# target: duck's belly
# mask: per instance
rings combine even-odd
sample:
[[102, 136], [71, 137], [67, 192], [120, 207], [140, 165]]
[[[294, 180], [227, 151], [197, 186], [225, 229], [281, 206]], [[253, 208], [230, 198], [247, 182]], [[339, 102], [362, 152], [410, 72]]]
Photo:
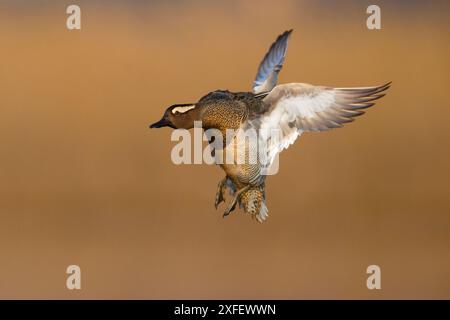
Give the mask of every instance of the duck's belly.
[[247, 185], [259, 185], [262, 183], [261, 172], [261, 168], [256, 150], [252, 149], [251, 145], [246, 146], [241, 143], [237, 143], [236, 139], [235, 139], [223, 150], [217, 150], [219, 159], [223, 159], [223, 163], [220, 165], [227, 175], [239, 189]]

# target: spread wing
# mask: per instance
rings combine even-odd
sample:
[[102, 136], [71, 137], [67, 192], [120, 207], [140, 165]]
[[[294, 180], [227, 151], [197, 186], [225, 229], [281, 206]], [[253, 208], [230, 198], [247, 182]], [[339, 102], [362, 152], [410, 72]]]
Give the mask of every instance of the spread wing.
[[390, 83], [381, 86], [352, 88], [335, 88], [314, 86], [306, 84], [293, 83], [276, 86], [263, 100], [264, 105], [262, 113], [249, 120], [249, 125], [259, 131], [259, 138], [267, 154], [266, 163], [270, 165], [277, 154], [294, 142], [301, 133], [311, 131], [322, 131], [340, 127], [344, 124], [353, 120], [364, 113], [363, 109], [373, 106], [374, 101], [384, 96], [383, 92], [389, 88]]
[[284, 62], [285, 57], [287, 49], [288, 41], [289, 37], [293, 30], [289, 30], [280, 35], [276, 40], [271, 46], [269, 50], [260, 64], [258, 70], [252, 89], [255, 94], [272, 90], [276, 86], [278, 78], [278, 74], [281, 69]]

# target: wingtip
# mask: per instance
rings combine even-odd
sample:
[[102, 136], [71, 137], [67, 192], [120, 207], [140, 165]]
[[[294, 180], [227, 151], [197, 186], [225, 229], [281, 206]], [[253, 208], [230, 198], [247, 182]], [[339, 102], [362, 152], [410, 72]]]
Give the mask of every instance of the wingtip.
[[280, 34], [279, 35], [276, 40], [275, 42], [276, 42], [282, 39], [286, 39], [287, 40], [290, 36], [293, 31], [293, 29], [288, 29], [290, 30], [287, 30]]
[[392, 81], [390, 81], [386, 83], [385, 84], [378, 87], [378, 92], [382, 92], [390, 88], [392, 83]]
[[392, 83], [392, 81], [390, 81], [384, 84], [379, 86], [379, 88], [386, 88], [386, 89], [390, 87]]
[[288, 42], [290, 39], [291, 34], [293, 31], [293, 29], [290, 29], [279, 35], [273, 45], [276, 46], [280, 46], [284, 47], [284, 51], [283, 58], [286, 53]]
[[289, 30], [284, 31], [281, 36], [283, 36], [290, 37], [291, 33], [292, 35], [293, 29], [289, 29]]

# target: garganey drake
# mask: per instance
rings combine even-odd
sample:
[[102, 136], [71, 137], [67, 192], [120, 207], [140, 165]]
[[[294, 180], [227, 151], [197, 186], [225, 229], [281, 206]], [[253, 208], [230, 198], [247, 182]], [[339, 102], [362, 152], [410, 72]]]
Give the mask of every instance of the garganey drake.
[[[203, 130], [216, 129], [222, 136], [223, 145], [220, 149], [215, 145], [215, 156], [223, 156], [224, 151], [238, 151], [245, 155], [246, 161], [229, 161], [219, 163], [226, 175], [218, 184], [215, 200], [216, 210], [219, 203], [224, 202], [225, 192], [228, 187], [233, 198], [224, 213], [224, 217], [230, 214], [238, 204], [261, 223], [268, 217], [268, 210], [265, 203], [265, 182], [268, 168], [272, 165], [276, 156], [290, 145], [304, 132], [324, 131], [341, 127], [346, 123], [353, 121], [355, 117], [365, 114], [363, 110], [374, 105], [374, 101], [384, 96], [383, 92], [389, 88], [390, 82], [380, 86], [344, 88], [337, 88], [300, 83], [276, 84], [285, 59], [288, 43], [292, 29], [280, 35], [272, 45], [260, 64], [251, 92], [239, 92], [235, 93], [224, 90], [210, 92], [195, 103], [171, 105], [165, 112], [161, 120], [151, 125], [151, 128], [167, 127], [189, 129], [194, 127], [194, 122], [201, 121]], [[253, 128], [257, 133], [258, 150], [256, 161], [248, 161], [249, 155], [253, 150], [250, 144], [240, 141], [237, 134], [229, 138], [226, 134], [228, 129], [246, 131]], [[277, 139], [273, 138], [272, 132], [278, 132]]]

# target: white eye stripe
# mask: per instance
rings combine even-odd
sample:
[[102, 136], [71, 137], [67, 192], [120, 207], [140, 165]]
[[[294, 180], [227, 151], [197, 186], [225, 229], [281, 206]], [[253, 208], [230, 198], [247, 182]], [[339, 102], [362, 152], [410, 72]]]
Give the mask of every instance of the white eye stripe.
[[184, 113], [196, 107], [194, 106], [196, 105], [190, 105], [188, 106], [179, 106], [172, 109], [172, 113], [174, 114], [178, 112], [179, 113]]

